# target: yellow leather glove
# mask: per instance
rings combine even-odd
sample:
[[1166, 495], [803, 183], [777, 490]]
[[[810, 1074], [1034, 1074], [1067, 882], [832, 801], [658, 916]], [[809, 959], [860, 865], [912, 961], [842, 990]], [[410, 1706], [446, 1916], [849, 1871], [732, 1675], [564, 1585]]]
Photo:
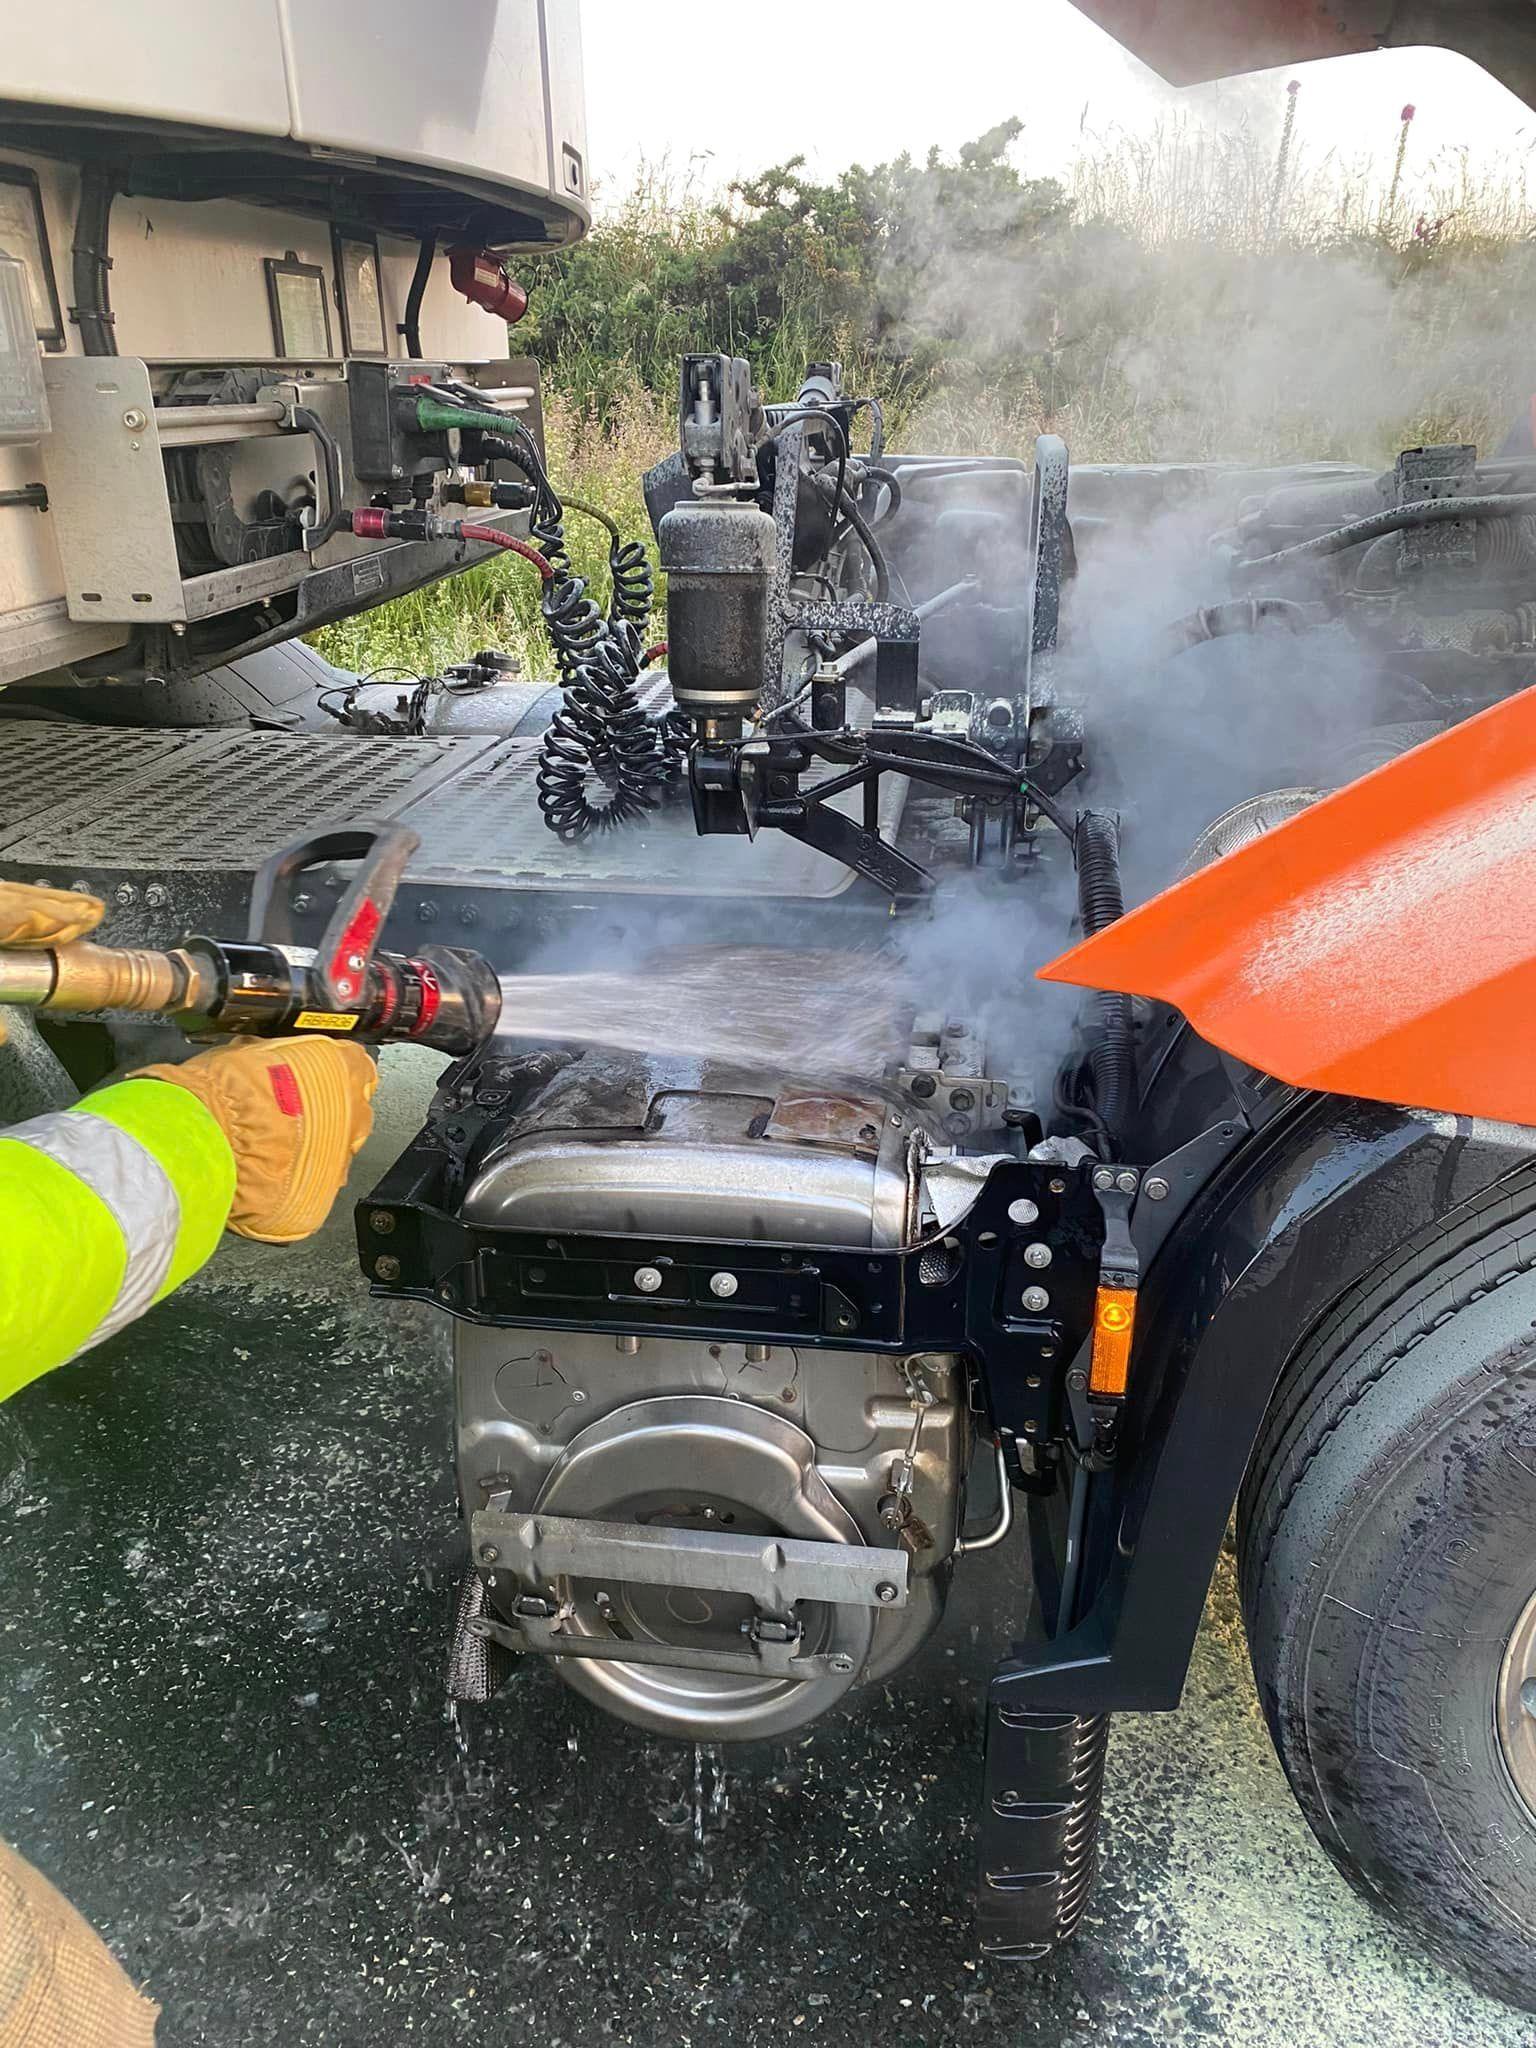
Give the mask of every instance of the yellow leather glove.
[[98, 899], [77, 892], [0, 880], [0, 948], [48, 949], [78, 940], [98, 926], [106, 906]]
[[13, 1851], [0, 1842], [0, 2048], [152, 2048], [158, 2008], [138, 1993], [103, 1943], [59, 1892]]
[[[43, 949], [70, 943], [97, 928], [106, 906], [98, 899], [77, 892], [0, 880], [0, 948]], [[0, 1046], [6, 1042], [5, 1012], [0, 1009]]]
[[308, 1236], [322, 1225], [355, 1157], [371, 1130], [378, 1069], [361, 1046], [325, 1037], [272, 1040], [238, 1039], [179, 1064], [150, 1066], [139, 1073], [191, 1091], [214, 1116], [229, 1143], [236, 1165], [236, 1191], [226, 1227], [238, 1234], [266, 1243], [288, 1244]]

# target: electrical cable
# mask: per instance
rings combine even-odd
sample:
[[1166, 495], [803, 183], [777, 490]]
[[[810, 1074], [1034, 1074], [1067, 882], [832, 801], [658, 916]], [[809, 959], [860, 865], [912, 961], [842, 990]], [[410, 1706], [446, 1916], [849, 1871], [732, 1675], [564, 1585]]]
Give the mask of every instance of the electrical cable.
[[809, 420], [820, 420], [837, 434], [839, 452], [836, 479], [836, 498], [842, 498], [844, 494], [847, 463], [849, 458], [848, 438], [841, 423], [833, 414], [819, 408], [795, 409], [788, 417], [775, 421], [763, 438], [765, 442], [774, 440], [791, 427]]
[[884, 449], [884, 417], [882, 401], [877, 397], [872, 395], [854, 398], [850, 406], [850, 418], [860, 410], [867, 408], [871, 411], [871, 444], [869, 452], [869, 460], [878, 464]]
[[437, 247], [437, 228], [430, 228], [422, 235], [419, 245], [417, 259], [407, 294], [403, 317], [397, 330], [405, 341], [407, 356], [419, 360], [422, 355], [420, 332], [420, 313]]
[[81, 175], [72, 247], [73, 318], [80, 331], [82, 351], [86, 356], [114, 356], [119, 354], [110, 300], [109, 274], [112, 266], [109, 250], [110, 215], [120, 184], [120, 174], [112, 169], [86, 168]]
[[903, 496], [902, 487], [894, 472], [873, 463], [865, 463], [863, 473], [865, 481], [871, 480], [885, 487], [888, 495], [888, 503], [880, 513], [878, 521], [870, 522], [885, 525], [899, 511]]
[[1536, 492], [1418, 500], [1368, 516], [1268, 555], [1231, 563], [1231, 576], [1242, 581], [1337, 554], [1390, 534], [1448, 521], [1506, 517], [1536, 511]]
[[[889, 568], [885, 557], [868, 524], [849, 494], [844, 489], [840, 494], [840, 503], [849, 525], [858, 536], [869, 558], [874, 571], [876, 585], [875, 596], [877, 602], [888, 602], [890, 586]], [[814, 479], [819, 494], [827, 496], [821, 476]], [[839, 496], [835, 493], [832, 500], [835, 519]]]

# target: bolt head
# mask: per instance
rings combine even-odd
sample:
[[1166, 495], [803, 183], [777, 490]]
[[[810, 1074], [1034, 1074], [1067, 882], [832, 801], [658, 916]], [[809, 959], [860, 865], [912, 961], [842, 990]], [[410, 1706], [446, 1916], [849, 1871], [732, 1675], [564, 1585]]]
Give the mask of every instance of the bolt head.
[[719, 1299], [729, 1299], [737, 1293], [739, 1285], [738, 1277], [731, 1272], [720, 1271], [711, 1276], [709, 1283], [710, 1292]]
[[152, 883], [145, 888], [145, 901], [147, 906], [158, 909], [169, 907], [171, 900], [170, 893], [162, 884]]
[[1026, 1311], [1033, 1314], [1039, 1314], [1049, 1307], [1050, 1297], [1046, 1289], [1039, 1286], [1032, 1286], [1022, 1291], [1022, 1304]]
[[899, 1588], [892, 1582], [879, 1582], [875, 1589], [876, 1598], [884, 1605], [897, 1600]]
[[1050, 1191], [1054, 1194], [1060, 1195], [1066, 1191], [1067, 1183], [1063, 1177], [1058, 1176], [1052, 1178], [1048, 1184]]
[[125, 428], [131, 432], [138, 432], [144, 429], [147, 424], [147, 416], [140, 408], [129, 408], [122, 414], [122, 422]]
[[836, 1655], [831, 1660], [831, 1667], [836, 1673], [845, 1674], [853, 1671], [853, 1662], [851, 1658], [845, 1655]]
[[374, 1264], [374, 1271], [377, 1278], [384, 1282], [393, 1282], [399, 1278], [401, 1268], [399, 1259], [389, 1255], [378, 1257]]
[[124, 882], [117, 885], [114, 891], [114, 900], [117, 904], [125, 907], [134, 904], [138, 898], [138, 891], [132, 883]]
[[573, 1388], [570, 1393], [570, 1400], [575, 1404], [585, 1403], [588, 1397], [585, 1389]]
[[932, 1097], [936, 1090], [936, 1080], [932, 1074], [924, 1072], [913, 1075], [909, 1083], [910, 1092], [917, 1098], [924, 1099]]
[[1019, 1198], [1009, 1204], [1007, 1213], [1010, 1221], [1018, 1225], [1025, 1226], [1037, 1221], [1039, 1213], [1037, 1204], [1027, 1198]]
[[962, 1112], [968, 1112], [975, 1108], [975, 1096], [973, 1090], [964, 1087], [951, 1090], [949, 1100], [952, 1109]]
[[1102, 1166], [1095, 1169], [1092, 1176], [1092, 1183], [1095, 1189], [1107, 1191], [1113, 1188], [1115, 1184], [1115, 1175], [1113, 1169]]
[[642, 1293], [651, 1294], [659, 1291], [663, 1283], [662, 1273], [657, 1267], [647, 1265], [636, 1269], [633, 1278], [636, 1289]]
[[376, 1209], [370, 1212], [368, 1220], [370, 1228], [377, 1234], [389, 1234], [394, 1231], [396, 1220], [392, 1211]]
[[1026, 1265], [1033, 1269], [1042, 1270], [1051, 1264], [1053, 1257], [1050, 1245], [1037, 1241], [1026, 1245], [1023, 1256]]
[[1156, 1202], [1166, 1199], [1170, 1192], [1170, 1186], [1167, 1180], [1155, 1175], [1144, 1182], [1142, 1191], [1149, 1200]]
[[1138, 1186], [1138, 1176], [1134, 1171], [1127, 1169], [1119, 1172], [1115, 1178], [1115, 1185], [1119, 1192], [1129, 1195], [1135, 1193]]
[[1079, 1368], [1069, 1373], [1067, 1377], [1067, 1386], [1070, 1391], [1081, 1392], [1085, 1390], [1088, 1384], [1086, 1373]]
[[484, 1564], [494, 1564], [499, 1562], [500, 1554], [498, 1547], [492, 1544], [485, 1544], [480, 1547], [479, 1558]]

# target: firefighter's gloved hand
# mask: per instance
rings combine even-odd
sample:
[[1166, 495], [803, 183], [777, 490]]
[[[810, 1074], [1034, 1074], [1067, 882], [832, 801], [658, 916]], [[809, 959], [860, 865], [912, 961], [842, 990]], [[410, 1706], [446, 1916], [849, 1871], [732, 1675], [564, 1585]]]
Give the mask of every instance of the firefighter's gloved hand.
[[192, 1091], [219, 1122], [236, 1163], [236, 1191], [226, 1227], [241, 1235], [274, 1245], [292, 1243], [315, 1232], [325, 1220], [355, 1156], [371, 1130], [377, 1070], [367, 1052], [355, 1044], [319, 1037], [276, 1040], [236, 1040], [179, 1064], [150, 1066], [140, 1073]]
[[0, 1842], [0, 2048], [152, 2048], [158, 2008], [138, 1993], [102, 1942], [51, 1884], [4, 1844]]
[[0, 880], [0, 948], [40, 949], [61, 946], [82, 938], [100, 923], [105, 907], [101, 900], [73, 891]]

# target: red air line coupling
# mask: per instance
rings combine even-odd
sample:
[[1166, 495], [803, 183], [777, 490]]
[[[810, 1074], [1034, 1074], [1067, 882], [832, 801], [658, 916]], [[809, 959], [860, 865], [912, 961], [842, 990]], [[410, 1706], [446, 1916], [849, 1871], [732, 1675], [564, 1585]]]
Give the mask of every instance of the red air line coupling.
[[494, 527], [461, 521], [445, 521], [416, 512], [399, 515], [386, 508], [365, 507], [355, 509], [350, 517], [353, 535], [367, 538], [450, 539], [490, 545], [519, 555], [533, 566], [546, 584], [553, 581], [555, 573], [547, 559], [529, 544]]

